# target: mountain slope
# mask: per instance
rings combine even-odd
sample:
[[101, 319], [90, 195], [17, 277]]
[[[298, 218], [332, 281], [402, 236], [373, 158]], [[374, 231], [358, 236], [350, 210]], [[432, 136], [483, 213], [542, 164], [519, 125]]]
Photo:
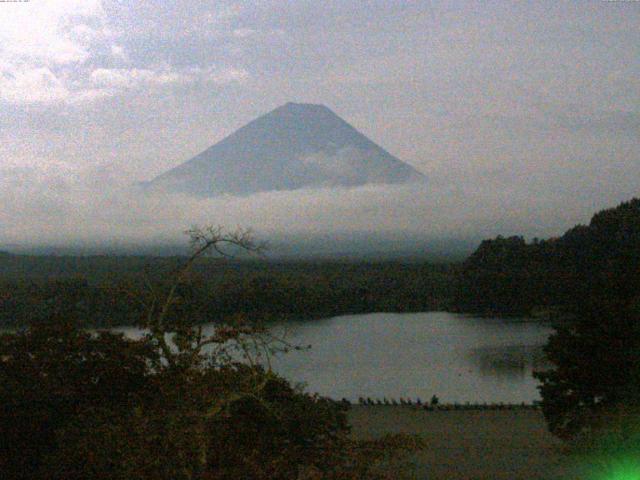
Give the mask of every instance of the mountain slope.
[[288, 103], [256, 119], [190, 160], [146, 183], [146, 188], [185, 193], [201, 196], [213, 196], [225, 193], [236, 194], [248, 194], [265, 191], [298, 189], [303, 187], [352, 186], [374, 183], [400, 183], [423, 180], [424, 176], [413, 168], [394, 157], [359, 132], [326, 107], [320, 105]]

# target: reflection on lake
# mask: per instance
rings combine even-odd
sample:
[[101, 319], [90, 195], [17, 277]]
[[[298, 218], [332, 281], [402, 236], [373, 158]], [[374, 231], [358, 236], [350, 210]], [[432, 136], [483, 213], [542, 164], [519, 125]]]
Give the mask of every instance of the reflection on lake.
[[313, 346], [310, 350], [290, 353], [277, 358], [274, 364], [275, 369], [291, 380], [306, 382], [308, 390], [333, 397], [355, 400], [360, 396], [375, 398], [414, 398], [428, 399], [435, 393], [443, 402], [530, 402], [539, 398], [536, 380], [531, 377], [532, 370], [545, 367], [542, 348], [551, 332], [550, 328], [539, 323], [510, 320], [476, 318], [442, 312], [408, 314], [372, 314], [345, 316], [310, 322], [288, 323], [288, 339], [294, 343]]
[[544, 354], [542, 345], [505, 345], [507, 346], [487, 347], [483, 347], [475, 348], [470, 351], [470, 361], [478, 365], [482, 375], [491, 376], [496, 376], [508, 378], [522, 378], [530, 375], [532, 370], [534, 371], [543, 370], [549, 367], [549, 363], [546, 359]]
[[[338, 399], [343, 397], [354, 401], [359, 397], [384, 398], [420, 398], [424, 401], [436, 394], [442, 402], [500, 402], [511, 403], [530, 402], [538, 399], [537, 382], [531, 377], [532, 370], [546, 367], [542, 349], [552, 329], [539, 323], [510, 320], [477, 318], [443, 312], [406, 314], [382, 313], [344, 316], [312, 321], [288, 322], [276, 326], [275, 329], [286, 333], [287, 340], [298, 345], [312, 345], [311, 349], [283, 354], [272, 360], [274, 369], [294, 383], [305, 382], [307, 390]], [[130, 335], [138, 333], [133, 329], [120, 329]]]

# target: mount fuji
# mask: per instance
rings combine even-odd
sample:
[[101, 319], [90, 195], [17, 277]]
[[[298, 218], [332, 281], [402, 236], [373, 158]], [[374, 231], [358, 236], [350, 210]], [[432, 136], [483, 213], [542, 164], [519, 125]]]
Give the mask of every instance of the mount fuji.
[[223, 194], [244, 195], [268, 191], [293, 190], [308, 187], [346, 187], [370, 184], [393, 184], [425, 181], [424, 175], [398, 159], [370, 140], [324, 105], [288, 103], [254, 120], [188, 161], [143, 184], [146, 190], [186, 193], [193, 196], [210, 197]]

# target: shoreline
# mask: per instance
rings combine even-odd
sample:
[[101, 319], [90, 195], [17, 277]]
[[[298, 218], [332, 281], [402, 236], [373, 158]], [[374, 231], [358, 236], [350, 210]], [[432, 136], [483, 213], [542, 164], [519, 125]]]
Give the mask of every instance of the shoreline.
[[549, 433], [541, 411], [536, 408], [504, 410], [425, 410], [414, 406], [352, 405], [348, 415], [354, 437], [361, 439], [373, 439], [384, 435], [401, 433], [419, 435], [425, 442], [426, 448], [411, 457], [411, 466], [405, 473], [408, 478], [436, 480], [455, 479], [494, 480], [578, 480], [568, 458], [562, 454], [562, 442]]
[[339, 400], [352, 406], [365, 407], [404, 407], [427, 411], [480, 411], [503, 410], [541, 410], [540, 401], [514, 403], [496, 402], [486, 403], [488, 402], [476, 403], [467, 402], [441, 403], [433, 404], [429, 402], [421, 402], [419, 399], [415, 401], [409, 399], [399, 398], [397, 401], [395, 398], [389, 399], [385, 398], [382, 400], [378, 398], [360, 397], [357, 402], [351, 402], [346, 399]]

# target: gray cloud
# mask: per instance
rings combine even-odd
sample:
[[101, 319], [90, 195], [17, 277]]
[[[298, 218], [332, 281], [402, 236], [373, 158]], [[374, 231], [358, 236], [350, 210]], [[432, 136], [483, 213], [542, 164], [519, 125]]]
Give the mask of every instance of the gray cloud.
[[[141, 66], [133, 65], [129, 49], [121, 44], [131, 28], [113, 16], [115, 4], [98, 0], [83, 2], [76, 0], [58, 0], [37, 6], [6, 6], [7, 15], [0, 20], [0, 101], [18, 105], [59, 103], [63, 102], [82, 103], [116, 95], [127, 89], [158, 87], [196, 82], [223, 83], [245, 79], [248, 74], [242, 69], [210, 63], [206, 65], [173, 65], [167, 62], [168, 58], [153, 59], [137, 56], [144, 59]], [[215, 12], [207, 11], [206, 16], [211, 31], [215, 31], [226, 18], [236, 15], [219, 6]], [[142, 22], [136, 21], [134, 31], [141, 31]], [[152, 21], [153, 28], [163, 27]], [[161, 11], [161, 5], [156, 5], [156, 11]], [[122, 4], [117, 4], [120, 9], [125, 8]], [[178, 25], [184, 29], [186, 24]]]
[[[634, 2], [565, 2], [507, 3], [351, 1], [176, 1], [61, 0], [0, 5], [0, 242], [61, 242], [74, 239], [157, 238], [179, 232], [193, 223], [243, 224], [261, 229], [314, 232], [346, 230], [417, 231], [435, 235], [558, 234], [574, 223], [587, 220], [592, 212], [639, 193], [635, 179], [640, 178], [640, 31], [640, 5]], [[377, 187], [330, 192], [321, 190], [199, 201], [183, 198], [133, 198], [125, 188], [134, 181], [147, 180], [197, 154], [252, 119], [288, 101], [324, 103], [384, 148], [428, 175], [427, 188]]]
[[220, 225], [251, 227], [263, 238], [323, 237], [334, 233], [342, 235], [369, 233], [392, 236], [399, 232], [424, 240], [448, 238], [473, 239], [498, 235], [522, 234], [541, 237], [559, 235], [575, 223], [587, 221], [595, 209], [621, 201], [634, 191], [639, 173], [600, 171], [600, 175], [587, 175], [572, 187], [567, 188], [567, 178], [561, 176], [552, 180], [540, 175], [520, 175], [515, 183], [510, 172], [479, 172], [452, 182], [450, 176], [433, 176], [427, 186], [369, 186], [346, 189], [308, 189], [289, 192], [271, 192], [242, 197], [223, 196], [211, 199], [197, 199], [179, 195], [143, 195], [126, 187], [104, 188], [113, 182], [112, 172], [94, 170], [84, 177], [63, 173], [42, 175], [38, 169], [13, 168], [0, 171], [0, 201], [2, 205], [0, 243], [33, 246], [87, 243], [100, 245], [148, 243], [184, 243], [182, 232], [193, 225]]

